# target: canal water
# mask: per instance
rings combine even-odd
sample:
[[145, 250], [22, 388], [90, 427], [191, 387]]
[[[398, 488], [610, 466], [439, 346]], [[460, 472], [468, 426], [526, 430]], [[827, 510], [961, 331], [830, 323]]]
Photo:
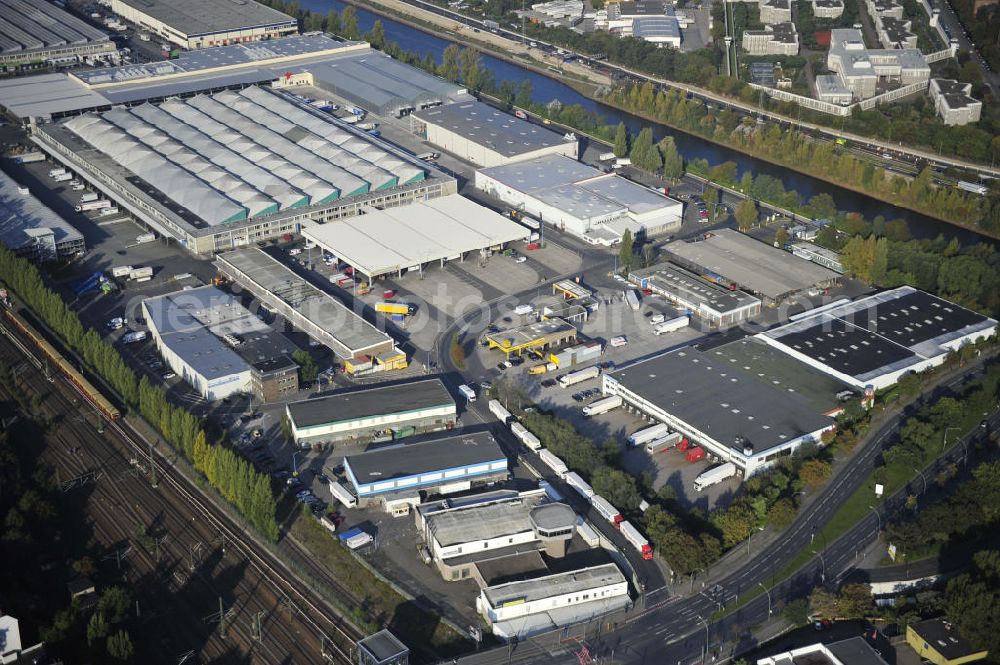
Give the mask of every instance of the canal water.
[[[989, 240], [975, 233], [831, 184], [786, 168], [756, 159], [739, 152], [663, 125], [656, 124], [597, 102], [581, 94], [569, 86], [515, 64], [484, 54], [481, 59], [484, 67], [492, 70], [496, 81], [510, 80], [517, 84], [526, 79], [531, 81], [534, 101], [545, 104], [555, 99], [565, 105], [577, 104], [604, 117], [609, 125], [623, 122], [633, 132], [650, 125], [656, 141], [667, 134], [673, 136], [680, 152], [688, 160], [704, 158], [712, 165], [727, 161], [736, 162], [740, 178], [747, 170], [754, 175], [766, 174], [781, 180], [787, 190], [794, 190], [806, 199], [821, 192], [829, 193], [840, 210], [862, 213], [867, 220], [882, 214], [886, 219], [905, 218], [914, 237], [933, 237], [943, 232], [946, 236], [957, 236], [962, 243], [969, 243]], [[363, 34], [370, 30], [376, 19], [381, 19], [387, 40], [397, 42], [402, 50], [416, 53], [423, 57], [429, 53], [440, 63], [443, 51], [452, 42], [429, 34], [393, 20], [376, 15], [364, 9], [356, 8], [359, 30]], [[299, 0], [303, 9], [326, 14], [332, 9], [342, 12], [347, 5], [339, 0]]]

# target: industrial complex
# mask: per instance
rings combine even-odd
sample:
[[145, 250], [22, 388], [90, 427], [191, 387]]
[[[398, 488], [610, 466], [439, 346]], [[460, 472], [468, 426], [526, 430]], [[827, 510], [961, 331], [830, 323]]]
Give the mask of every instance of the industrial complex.
[[129, 22], [149, 31], [183, 48], [192, 49], [268, 39], [298, 33], [297, 19], [252, 0], [244, 0], [237, 4], [224, 0], [111, 0], [112, 11]]
[[549, 155], [563, 155], [575, 160], [578, 156], [578, 141], [574, 135], [566, 136], [514, 116], [478, 101], [470, 101], [422, 110], [411, 115], [411, 125], [416, 133], [440, 148], [480, 167], [492, 167]]
[[391, 337], [375, 327], [331, 295], [316, 288], [271, 256], [255, 247], [232, 251], [218, 256], [216, 263], [221, 273], [236, 282], [313, 339], [329, 348], [339, 357], [348, 360], [358, 360], [376, 358], [395, 359], [399, 354]]
[[450, 188], [411, 157], [323, 114], [269, 89], [252, 86], [244, 89], [82, 115], [38, 127], [34, 139], [76, 172], [112, 196], [146, 225], [197, 254], [209, 254], [297, 231], [304, 220], [326, 221], [356, 214], [362, 206], [389, 202], [399, 204]]
[[906, 373], [917, 372], [942, 364], [950, 353], [969, 343], [990, 337], [996, 333], [996, 321], [922, 291], [905, 286], [849, 302], [815, 310], [794, 321], [759, 334], [760, 339], [807, 364], [827, 373], [848, 384], [862, 390], [869, 386], [880, 389], [890, 386]]
[[237, 393], [255, 392], [262, 402], [297, 393], [297, 366], [290, 357], [295, 348], [284, 336], [274, 332], [244, 307], [235, 297], [210, 285], [146, 299], [142, 302], [143, 313], [152, 336], [166, 363], [208, 401], [221, 399]]
[[95, 28], [47, 0], [0, 0], [0, 69], [15, 69], [21, 66], [42, 64], [59, 65], [74, 63], [86, 57], [105, 56], [118, 57], [117, 47], [105, 33]]
[[402, 444], [378, 448], [344, 458], [345, 473], [351, 484], [351, 489], [360, 502], [382, 502], [399, 499], [420, 503], [419, 492], [438, 493], [454, 493], [468, 490], [473, 486], [504, 480], [508, 478], [508, 459], [489, 432], [464, 432], [416, 443]]
[[834, 425], [833, 419], [818, 412], [792, 391], [784, 390], [740, 368], [689, 346], [603, 375], [602, 390], [604, 394], [619, 396], [628, 407], [656, 422], [661, 422], [695, 440], [720, 461], [732, 462], [747, 477], [768, 466], [781, 456], [788, 455], [805, 443], [818, 443], [823, 432]]
[[448, 260], [464, 260], [467, 255], [486, 255], [492, 251], [501, 250], [507, 243], [527, 239], [530, 233], [528, 229], [487, 208], [456, 194], [423, 201], [416, 201], [405, 207], [365, 210], [362, 215], [304, 229], [303, 236], [354, 267], [355, 271], [372, 279], [385, 275], [401, 276], [409, 270], [422, 271], [426, 265], [437, 262], [442, 265]]
[[477, 188], [499, 199], [513, 209], [537, 218], [545, 224], [582, 238], [594, 244], [612, 245], [620, 240], [627, 229], [635, 236], [640, 234], [655, 235], [676, 231], [681, 226], [682, 204], [662, 194], [614, 174], [608, 174], [562, 155], [550, 155], [525, 161], [476, 171], [475, 182]]
[[663, 296], [676, 305], [690, 311], [713, 327], [728, 327], [753, 318], [761, 313], [761, 300], [738, 290], [730, 289], [677, 266], [667, 263], [661, 263], [656, 265], [630, 273], [629, 280], [641, 288]]
[[17, 254], [34, 260], [51, 261], [72, 258], [86, 251], [83, 235], [67, 221], [47, 207], [32, 194], [27, 187], [21, 186], [5, 173], [0, 170], [0, 242]]
[[330, 443], [395, 439], [419, 433], [452, 428], [457, 420], [457, 408], [454, 400], [438, 377], [411, 382], [339, 391], [316, 398], [287, 404], [286, 411], [294, 440], [299, 446], [315, 443]]
[[790, 253], [765, 244], [733, 229], [724, 228], [707, 234], [705, 238], [692, 242], [676, 241], [666, 245], [664, 249], [670, 258], [683, 266], [717, 281], [743, 289], [761, 298], [765, 304], [775, 304], [801, 292], [818, 287], [823, 288], [834, 284], [841, 278], [836, 272]]

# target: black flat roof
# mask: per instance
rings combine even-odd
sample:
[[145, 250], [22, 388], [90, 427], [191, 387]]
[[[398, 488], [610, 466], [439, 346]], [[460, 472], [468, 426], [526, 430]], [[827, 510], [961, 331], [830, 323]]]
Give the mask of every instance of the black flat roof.
[[370, 653], [374, 657], [377, 662], [384, 662], [402, 654], [409, 652], [409, 649], [397, 638], [389, 631], [384, 629], [365, 638], [359, 642], [359, 646]]
[[914, 291], [889, 301], [879, 303], [843, 317], [858, 326], [880, 335], [906, 347], [913, 347], [924, 342], [962, 329], [968, 326], [985, 322], [987, 317], [922, 291]]
[[296, 427], [307, 427], [380, 415], [395, 414], [455, 404], [454, 400], [440, 379], [435, 377], [405, 383], [339, 391], [322, 397], [290, 403], [287, 409]]
[[388, 446], [345, 457], [344, 462], [351, 470], [359, 485], [432, 472], [465, 467], [505, 459], [505, 455], [491, 434], [485, 430], [477, 432], [453, 434], [445, 437], [414, 443]]
[[642, 361], [615, 372], [611, 376], [623, 386], [659, 408], [727, 446], [742, 453], [742, 447], [736, 445], [736, 437], [743, 437], [753, 444], [755, 453], [779, 446], [801, 436], [819, 431], [833, 423], [832, 419], [809, 407], [800, 396], [787, 390], [781, 390], [724, 360], [704, 353], [692, 347], [686, 347], [648, 360]]
[[851, 325], [843, 320], [821, 317], [817, 323], [800, 331], [791, 332], [775, 337], [780, 342], [805, 355], [835, 370], [851, 376], [861, 376], [899, 362], [907, 360], [918, 361], [917, 355], [908, 349], [887, 339], [884, 332], [878, 335], [863, 328]]
[[911, 627], [928, 645], [950, 661], [955, 660], [983, 651], [976, 648], [961, 636], [951, 623], [939, 618], [923, 621]]

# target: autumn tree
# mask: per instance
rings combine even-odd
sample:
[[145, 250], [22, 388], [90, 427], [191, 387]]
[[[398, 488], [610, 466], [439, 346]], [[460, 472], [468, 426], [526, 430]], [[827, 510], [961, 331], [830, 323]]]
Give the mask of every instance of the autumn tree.
[[758, 211], [755, 204], [751, 199], [748, 198], [741, 201], [737, 206], [735, 212], [735, 216], [739, 229], [744, 232], [748, 231], [758, 222]]

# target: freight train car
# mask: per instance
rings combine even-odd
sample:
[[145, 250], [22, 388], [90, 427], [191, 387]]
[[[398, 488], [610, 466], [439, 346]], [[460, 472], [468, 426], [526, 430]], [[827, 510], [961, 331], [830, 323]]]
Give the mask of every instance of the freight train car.
[[121, 416], [120, 411], [80, 372], [33, 327], [26, 320], [11, 309], [5, 309], [5, 318], [50, 361], [59, 372], [66, 376], [86, 399], [110, 420], [118, 420]]

